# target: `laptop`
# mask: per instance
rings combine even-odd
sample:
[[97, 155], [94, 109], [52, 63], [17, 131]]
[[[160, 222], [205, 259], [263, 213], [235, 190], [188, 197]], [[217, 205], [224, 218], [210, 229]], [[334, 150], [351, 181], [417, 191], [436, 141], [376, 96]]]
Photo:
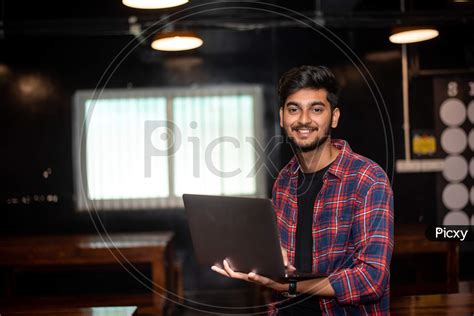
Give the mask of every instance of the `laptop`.
[[269, 199], [241, 197], [184, 194], [183, 198], [187, 220], [189, 225], [193, 245], [198, 264], [210, 266], [215, 265], [222, 268], [224, 258], [228, 261], [231, 268], [235, 271], [246, 273], [253, 272], [277, 280], [295, 279], [300, 280], [327, 276], [327, 274], [292, 271], [287, 271], [284, 266], [279, 239], [276, 218], [272, 203]]

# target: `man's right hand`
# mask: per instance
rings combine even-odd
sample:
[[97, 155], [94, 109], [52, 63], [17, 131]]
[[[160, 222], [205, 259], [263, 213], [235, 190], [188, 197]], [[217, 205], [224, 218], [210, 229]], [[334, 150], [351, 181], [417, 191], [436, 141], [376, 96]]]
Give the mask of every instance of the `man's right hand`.
[[281, 249], [283, 258], [283, 262], [286, 270], [290, 271], [294, 271], [297, 269], [294, 266], [289, 263], [287, 252], [282, 246]]

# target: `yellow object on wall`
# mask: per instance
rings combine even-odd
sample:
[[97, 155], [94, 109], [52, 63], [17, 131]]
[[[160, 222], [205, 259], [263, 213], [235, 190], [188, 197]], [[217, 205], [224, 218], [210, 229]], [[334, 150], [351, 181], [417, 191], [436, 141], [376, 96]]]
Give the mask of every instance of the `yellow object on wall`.
[[413, 138], [412, 142], [412, 146], [413, 154], [418, 155], [431, 155], [435, 154], [436, 150], [436, 139], [433, 135], [429, 135], [423, 134], [425, 135], [415, 135]]

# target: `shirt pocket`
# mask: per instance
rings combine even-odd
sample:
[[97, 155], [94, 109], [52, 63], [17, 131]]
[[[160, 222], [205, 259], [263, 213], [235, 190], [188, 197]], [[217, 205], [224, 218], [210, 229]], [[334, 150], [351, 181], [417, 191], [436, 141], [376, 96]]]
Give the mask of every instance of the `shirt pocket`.
[[351, 265], [352, 259], [351, 257], [354, 249], [351, 239], [351, 230], [355, 212], [358, 204], [357, 199], [348, 198], [334, 203], [325, 203], [322, 210], [318, 225], [320, 233], [315, 239], [319, 246], [319, 255], [325, 255], [326, 260], [322, 260], [323, 266], [330, 271], [342, 267], [347, 267]]
[[355, 208], [354, 203], [350, 202], [342, 206], [342, 208], [339, 211], [337, 225], [337, 230], [334, 242], [334, 247], [347, 249], [350, 242], [350, 237], [352, 225], [354, 218], [354, 214]]

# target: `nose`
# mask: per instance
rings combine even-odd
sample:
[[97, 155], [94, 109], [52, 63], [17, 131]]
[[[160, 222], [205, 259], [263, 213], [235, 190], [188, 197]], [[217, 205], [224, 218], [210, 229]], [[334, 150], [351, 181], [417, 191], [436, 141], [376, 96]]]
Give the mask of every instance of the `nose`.
[[311, 120], [310, 116], [309, 111], [305, 110], [302, 110], [300, 115], [298, 119], [299, 123], [303, 125], [308, 124], [312, 121]]

